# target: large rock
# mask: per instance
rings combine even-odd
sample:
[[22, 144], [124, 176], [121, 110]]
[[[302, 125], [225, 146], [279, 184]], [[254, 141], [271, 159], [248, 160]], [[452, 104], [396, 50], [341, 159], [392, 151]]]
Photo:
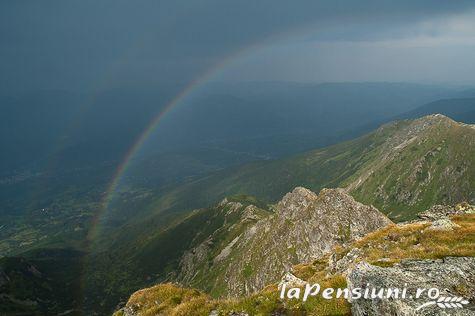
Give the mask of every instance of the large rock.
[[[276, 206], [273, 214], [265, 217], [248, 226], [220, 249], [211, 249], [208, 244], [201, 244], [184, 256], [181, 266], [185, 268], [179, 273], [178, 281], [191, 286], [203, 286], [214, 295], [235, 296], [249, 294], [259, 290], [269, 284], [277, 281], [297, 263], [312, 261], [328, 253], [338, 244], [346, 243], [391, 223], [388, 218], [372, 206], [364, 205], [356, 201], [342, 189], [323, 189], [318, 195], [307, 189], [298, 187], [284, 197]], [[248, 212], [244, 212], [243, 217], [248, 218]], [[207, 249], [207, 254], [202, 253]]]
[[467, 203], [461, 203], [454, 206], [439, 205], [435, 205], [425, 211], [418, 214], [418, 217], [424, 220], [434, 221], [447, 219], [448, 217], [452, 215], [471, 214], [475, 213], [475, 207]]
[[[401, 288], [406, 287], [413, 298], [399, 299], [357, 299], [351, 300], [352, 306], [352, 314], [356, 316], [403, 315], [407, 316], [418, 315], [475, 315], [473, 303], [475, 299], [475, 257], [450, 257], [445, 259], [435, 260], [406, 260], [392, 267], [381, 268], [364, 262], [359, 263], [347, 276], [348, 285], [350, 289], [357, 288]], [[436, 288], [440, 290], [440, 297], [449, 298], [450, 301], [460, 301], [459, 305], [445, 302], [437, 303], [437, 299], [431, 299], [424, 295], [416, 300], [414, 294], [417, 288], [431, 289]], [[422, 304], [428, 304], [418, 310], [417, 310]], [[454, 297], [460, 297], [460, 299], [451, 299]]]
[[451, 216], [455, 215], [472, 214], [475, 212], [475, 207], [467, 203], [460, 203], [454, 206], [439, 205], [435, 205], [425, 211], [421, 212], [417, 215], [420, 219], [426, 221], [431, 222], [429, 229], [434, 230], [452, 230], [455, 228], [460, 227], [451, 220]]
[[332, 253], [333, 254], [329, 257], [328, 264], [328, 269], [331, 274], [339, 274], [346, 275], [348, 271], [352, 267], [356, 264], [357, 260], [363, 253], [359, 248], [353, 248], [344, 256], [340, 259], [336, 258], [338, 257], [336, 252]]

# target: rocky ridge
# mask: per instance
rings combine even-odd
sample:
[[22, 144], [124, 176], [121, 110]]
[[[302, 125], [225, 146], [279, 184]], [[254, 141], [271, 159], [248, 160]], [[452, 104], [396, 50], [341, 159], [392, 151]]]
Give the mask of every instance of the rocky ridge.
[[[220, 296], [232, 296], [247, 295], [261, 289], [266, 285], [277, 280], [295, 264], [314, 260], [331, 251], [335, 245], [347, 243], [391, 223], [389, 219], [374, 207], [364, 205], [356, 201], [342, 189], [323, 189], [318, 195], [307, 189], [298, 187], [284, 197], [274, 208], [273, 214], [260, 219], [254, 215], [257, 208], [252, 205], [247, 206], [243, 212], [240, 221], [245, 221], [249, 218], [258, 219], [254, 224], [248, 226], [236, 235], [218, 252], [212, 252], [213, 235], [202, 243], [185, 253], [181, 261], [177, 281], [182, 284], [200, 287], [204, 281], [203, 276], [213, 276], [205, 282], [212, 285], [210, 292]], [[216, 254], [210, 259], [212, 253]]]
[[[140, 291], [134, 294], [125, 307], [115, 315], [139, 316], [144, 311], [157, 311], [154, 315], [219, 315], [227, 316], [234, 315], [285, 315], [302, 312], [321, 315], [404, 315], [474, 315], [473, 302], [475, 298], [475, 260], [475, 219], [472, 206], [466, 203], [453, 206], [436, 206], [420, 214], [420, 220], [397, 224], [390, 224], [347, 243], [339, 244], [332, 251], [309, 263], [296, 265], [284, 274], [279, 284], [271, 285], [255, 294], [236, 300], [216, 300], [199, 291], [183, 288], [170, 284], [164, 284]], [[439, 288], [441, 297], [460, 298], [460, 307], [454, 303], [450, 308], [440, 308], [434, 300], [420, 299], [400, 300], [396, 299], [382, 300], [376, 299], [346, 300], [342, 298], [333, 300], [313, 299], [308, 305], [298, 300], [283, 300], [279, 298], [279, 288], [284, 284], [288, 287], [301, 287], [308, 283], [318, 282], [326, 287], [365, 287], [369, 284], [379, 288], [384, 287], [407, 287], [409, 292], [417, 288]], [[342, 194], [341, 190], [326, 190], [318, 195], [302, 188], [297, 188], [277, 205], [274, 216], [289, 216], [298, 220], [300, 209], [299, 205], [304, 209], [312, 209], [316, 200], [325, 201], [325, 195]], [[454, 223], [454, 227], [435, 231], [431, 230], [432, 225], [439, 220], [448, 220]], [[181, 303], [170, 303], [170, 295], [180, 296]], [[426, 305], [416, 311], [422, 304]]]

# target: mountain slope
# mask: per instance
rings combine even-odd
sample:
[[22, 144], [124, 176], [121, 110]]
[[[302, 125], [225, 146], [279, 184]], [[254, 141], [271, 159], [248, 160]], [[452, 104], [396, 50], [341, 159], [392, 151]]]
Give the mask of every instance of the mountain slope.
[[[105, 307], [104, 313], [109, 308], [116, 305], [121, 299], [125, 299], [130, 293], [145, 285], [154, 284], [158, 280], [163, 281], [175, 278], [182, 257], [185, 252], [207, 241], [209, 237], [213, 234], [215, 248], [219, 249], [225, 246], [250, 225], [256, 222], [259, 218], [269, 216], [269, 212], [266, 205], [249, 196], [228, 197], [227, 201], [211, 207], [195, 210], [183, 217], [179, 217], [166, 225], [153, 222], [149, 223], [150, 227], [136, 227], [142, 234], [137, 231], [122, 231], [120, 236], [113, 245], [103, 251], [91, 254], [84, 275], [91, 299], [86, 304], [86, 310], [98, 311], [100, 306]], [[242, 221], [250, 209], [251, 206], [253, 215]]]
[[[147, 210], [141, 210], [141, 214], [151, 214], [107, 234], [103, 239], [115, 241], [104, 245], [85, 259], [84, 284], [87, 294], [86, 309], [107, 311], [135, 290], [161, 281], [180, 278], [177, 271], [181, 264], [183, 283], [206, 285], [206, 290], [220, 296], [228, 290], [223, 278], [216, 283], [210, 282], [210, 274], [225, 275], [226, 271], [213, 266], [212, 261], [238, 236], [260, 218], [234, 226], [249, 204], [256, 205], [260, 217], [276, 216], [270, 214], [266, 205], [277, 200], [287, 192], [298, 186], [305, 186], [316, 192], [325, 187], [333, 188], [345, 186], [357, 201], [374, 205], [397, 220], [413, 218], [417, 208], [424, 209], [435, 203], [473, 201], [474, 169], [473, 165], [475, 130], [472, 126], [455, 122], [446, 117], [433, 115], [412, 121], [402, 121], [385, 125], [373, 132], [354, 140], [281, 160], [253, 163], [244, 166], [222, 171], [177, 187], [153, 198]], [[185, 272], [183, 254], [200, 245], [221, 226], [223, 234], [217, 237], [207, 260], [196, 263], [188, 270], [198, 272], [197, 277], [184, 279]], [[216, 204], [225, 197], [234, 195], [253, 195], [264, 203], [256, 203], [256, 199], [242, 198], [231, 201], [243, 204], [231, 219], [225, 217], [227, 211], [223, 205], [193, 212], [189, 210]], [[255, 271], [245, 266], [239, 266], [251, 280], [249, 284], [256, 287], [264, 284], [258, 279], [252, 280]], [[405, 189], [418, 194], [409, 198], [405, 194], [397, 195]], [[283, 248], [283, 257], [289, 265], [294, 264], [293, 257], [287, 258]], [[416, 165], [422, 165], [421, 175], [417, 176]], [[173, 220], [165, 225], [164, 218]], [[234, 256], [223, 256], [228, 261]], [[382, 184], [382, 188], [378, 192], [377, 187]], [[233, 275], [237, 279], [243, 275]], [[236, 294], [243, 289], [236, 289]]]
[[80, 280], [76, 277], [81, 273], [81, 261], [83, 254], [74, 250], [60, 249], [50, 249], [30, 252], [23, 257], [6, 257], [0, 258], [0, 315], [80, 315], [80, 308], [82, 296]]
[[418, 120], [412, 121], [409, 125], [393, 134], [376, 152], [378, 158], [370, 164], [363, 166], [356, 174], [346, 181], [348, 190], [360, 201], [372, 204], [389, 211], [396, 218], [407, 219], [414, 215], [414, 211], [426, 208], [435, 204], [452, 204], [465, 201], [473, 202], [475, 198], [475, 126], [458, 123], [442, 115], [431, 115]]
[[[90, 267], [95, 269], [86, 273], [89, 287], [93, 289], [95, 296], [106, 298], [105, 304], [109, 305], [143, 285], [152, 284], [158, 281], [173, 280], [200, 288], [215, 296], [233, 296], [251, 293], [276, 280], [293, 265], [299, 262], [315, 259], [328, 252], [337, 244], [343, 244], [392, 222], [374, 207], [366, 206], [357, 202], [341, 189], [324, 190], [318, 195], [304, 188], [297, 188], [285, 196], [277, 205], [267, 207], [251, 197], [236, 197], [225, 199], [215, 206], [195, 211], [182, 219], [164, 228], [159, 229], [156, 234], [121, 245], [91, 259]], [[107, 288], [102, 288], [105, 279], [107, 284]]]
[[[406, 120], [384, 125], [375, 131], [354, 140], [280, 160], [253, 163], [240, 167], [226, 170], [175, 188], [167, 192], [151, 204], [151, 209], [160, 210], [176, 211], [209, 205], [215, 203], [226, 196], [237, 194], [251, 195], [268, 202], [274, 201], [296, 186], [303, 186], [317, 192], [325, 187], [348, 187], [349, 192], [353, 193], [356, 199], [366, 203], [370, 203], [401, 220], [410, 218], [414, 216], [413, 210], [426, 208], [435, 203], [448, 204], [465, 201], [473, 201], [475, 192], [474, 162], [475, 152], [475, 129], [470, 125], [458, 123], [442, 115], [431, 115], [415, 120]], [[418, 193], [414, 196], [407, 197], [403, 194], [410, 190]], [[377, 186], [384, 183], [393, 187], [389, 189], [385, 187], [378, 191]], [[420, 171], [409, 172], [416, 169]]]

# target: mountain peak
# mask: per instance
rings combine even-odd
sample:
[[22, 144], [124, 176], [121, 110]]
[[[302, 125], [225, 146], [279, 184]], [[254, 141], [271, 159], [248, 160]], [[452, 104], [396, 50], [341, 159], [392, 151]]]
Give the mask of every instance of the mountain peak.
[[433, 113], [435, 114], [430, 114], [422, 117], [413, 121], [416, 123], [418, 122], [422, 122], [434, 124], [438, 124], [442, 123], [447, 124], [457, 124], [459, 123], [455, 121], [449, 117], [439, 113]]
[[284, 215], [295, 215], [295, 213], [300, 211], [304, 208], [308, 206], [312, 201], [316, 200], [318, 196], [312, 191], [303, 187], [296, 187], [291, 192], [287, 193], [277, 205], [277, 213]]
[[423, 117], [423, 118], [427, 118], [430, 119], [430, 118], [437, 119], [444, 119], [453, 120], [448, 117], [440, 113], [433, 113], [435, 114], [430, 114]]
[[411, 121], [411, 126], [417, 126], [419, 131], [423, 131], [431, 128], [436, 126], [441, 127], [449, 128], [465, 126], [466, 127], [475, 128], [475, 125], [461, 122], [455, 120], [445, 115], [438, 113], [433, 113], [435, 114], [430, 114]]

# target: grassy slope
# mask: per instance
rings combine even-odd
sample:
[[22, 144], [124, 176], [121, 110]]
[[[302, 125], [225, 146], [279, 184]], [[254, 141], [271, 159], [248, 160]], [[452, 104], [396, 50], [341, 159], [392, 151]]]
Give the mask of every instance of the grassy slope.
[[83, 253], [66, 249], [50, 249], [48, 250], [35, 250], [26, 254], [22, 257], [6, 257], [0, 259], [0, 280], [4, 277], [8, 281], [0, 284], [0, 293], [5, 294], [0, 296], [0, 315], [50, 315], [59, 314], [70, 309], [70, 315], [79, 315], [78, 311], [81, 303], [81, 284], [77, 277], [81, 274], [81, 265]]
[[[464, 201], [473, 201], [475, 197], [475, 128], [442, 119], [440, 123], [435, 124], [418, 134], [417, 138], [409, 138], [413, 141], [407, 143], [403, 149], [393, 150], [385, 160], [386, 151], [384, 147], [378, 153], [378, 160], [364, 166], [358, 173], [346, 180], [343, 184], [348, 184], [361, 179], [363, 174], [364, 181], [361, 185], [352, 187], [351, 194], [362, 203], [375, 205], [382, 210], [390, 213], [395, 220], [405, 220], [413, 218], [417, 210], [425, 209], [432, 205], [439, 204], [452, 204]], [[365, 177], [368, 173], [370, 177]]]
[[[225, 215], [229, 209], [229, 205], [212, 207], [197, 210], [180, 218], [164, 228], [158, 228], [148, 236], [141, 235], [141, 238], [128, 239], [128, 242], [114, 244], [112, 251], [106, 251], [91, 255], [86, 262], [86, 285], [90, 292], [89, 296], [100, 299], [99, 306], [97, 301], [93, 302], [94, 306], [87, 306], [88, 309], [97, 311], [103, 306], [106, 312], [108, 307], [116, 305], [121, 299], [125, 299], [134, 291], [144, 286], [168, 279], [176, 273], [180, 259], [185, 251], [191, 249], [205, 240], [214, 232], [219, 229], [220, 233], [214, 236], [214, 251], [219, 251], [226, 245], [243, 229], [242, 225], [235, 225], [239, 219], [245, 207], [250, 204], [266, 207], [263, 203], [250, 196], [234, 196], [227, 200], [234, 202], [238, 202], [242, 204], [238, 211], [229, 215]], [[202, 276], [201, 280], [210, 278], [210, 276]], [[261, 210], [263, 216], [268, 212]]]
[[[373, 173], [372, 177], [350, 192], [361, 202], [372, 204], [391, 215], [394, 220], [408, 219], [414, 216], [414, 210], [426, 209], [435, 203], [455, 203], [475, 199], [475, 169], [474, 165], [475, 149], [475, 129], [468, 126], [456, 123], [445, 117], [439, 119], [431, 117], [413, 121], [403, 121], [388, 124], [371, 133], [354, 140], [284, 159], [268, 162], [258, 162], [220, 172], [165, 192], [152, 204], [151, 209], [173, 212], [211, 205], [226, 196], [237, 194], [251, 195], [268, 202], [273, 202], [297, 186], [303, 186], [317, 192], [326, 187], [346, 187], [366, 173]], [[413, 135], [419, 135], [416, 141], [400, 149], [394, 149], [406, 139], [410, 139]], [[382, 182], [385, 186], [383, 192], [384, 197], [378, 197], [378, 187]], [[410, 194], [415, 192], [419, 195], [405, 200], [403, 194]], [[430, 127], [414, 132], [428, 122], [434, 124]], [[416, 167], [421, 169], [418, 174], [412, 174]], [[389, 154], [387, 158], [381, 166], [381, 159]]]
[[[316, 192], [325, 187], [336, 187], [346, 179], [355, 173], [363, 164], [368, 163], [374, 158], [370, 153], [370, 147], [381, 145], [384, 141], [384, 135], [369, 134], [357, 139], [285, 159], [266, 162], [258, 162], [245, 165], [241, 167], [226, 170], [173, 189], [157, 200], [154, 206], [155, 209], [181, 210], [187, 207], [184, 201], [193, 201], [197, 208], [215, 203], [226, 196], [240, 194], [251, 195], [268, 202], [275, 201], [297, 186], [303, 186]], [[389, 136], [394, 128], [389, 126], [384, 132]]]
[[[276, 285], [271, 285], [258, 293], [251, 296], [232, 300], [216, 300], [197, 290], [181, 288], [168, 282], [134, 293], [131, 297], [127, 306], [138, 311], [143, 315], [208, 315], [210, 311], [215, 310], [221, 315], [226, 315], [231, 311], [242, 311], [254, 315], [267, 315], [279, 311], [294, 314], [305, 313], [309, 315], [350, 315], [350, 305], [343, 299], [325, 300], [320, 297], [312, 297], [306, 302], [286, 300], [285, 302], [279, 299]], [[423, 223], [417, 223], [402, 225], [392, 225], [370, 234], [364, 238], [353, 243], [348, 246], [335, 249], [336, 257], [341, 258], [356, 246], [363, 251], [359, 259], [374, 264], [387, 266], [404, 259], [426, 259], [441, 258], [449, 256], [475, 256], [475, 214], [454, 216], [451, 220], [460, 226], [451, 231], [435, 231], [426, 228], [431, 224]], [[294, 274], [298, 277], [311, 283], [319, 283], [324, 287], [342, 288], [346, 286], [345, 278], [338, 274], [330, 274], [327, 269], [329, 256], [310, 263], [301, 264], [294, 267]], [[379, 261], [381, 258], [388, 258], [392, 260]], [[113, 315], [118, 316], [123, 315], [120, 311]], [[455, 292], [463, 290], [456, 288]]]

